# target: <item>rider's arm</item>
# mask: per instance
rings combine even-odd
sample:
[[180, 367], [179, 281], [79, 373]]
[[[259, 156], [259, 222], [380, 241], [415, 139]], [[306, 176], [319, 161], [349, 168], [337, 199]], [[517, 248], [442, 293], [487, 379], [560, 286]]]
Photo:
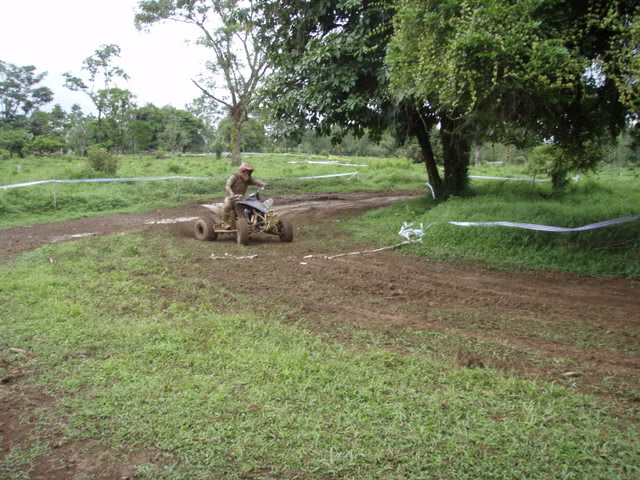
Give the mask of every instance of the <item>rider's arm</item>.
[[225, 185], [225, 192], [226, 196], [233, 197], [235, 196], [235, 193], [234, 193], [232, 188], [235, 183], [236, 179], [236, 175], [232, 175], [227, 181]]
[[260, 187], [264, 187], [268, 185], [266, 183], [259, 180], [253, 179], [252, 177], [251, 181], [252, 183], [250, 184]]

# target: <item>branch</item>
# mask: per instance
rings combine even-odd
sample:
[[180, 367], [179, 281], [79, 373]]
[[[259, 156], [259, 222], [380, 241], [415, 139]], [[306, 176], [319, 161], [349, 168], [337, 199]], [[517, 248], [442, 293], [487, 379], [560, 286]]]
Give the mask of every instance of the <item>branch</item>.
[[232, 108], [232, 105], [223, 100], [218, 98], [212, 94], [207, 90], [204, 88], [194, 80], [190, 80], [207, 96], [217, 102], [221, 104], [230, 109]]

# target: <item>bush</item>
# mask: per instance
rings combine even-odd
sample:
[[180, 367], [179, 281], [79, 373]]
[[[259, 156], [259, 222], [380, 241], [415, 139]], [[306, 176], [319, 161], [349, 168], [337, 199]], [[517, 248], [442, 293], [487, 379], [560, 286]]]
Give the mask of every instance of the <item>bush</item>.
[[87, 153], [89, 165], [93, 170], [104, 173], [113, 175], [116, 173], [118, 165], [118, 159], [109, 153], [106, 148], [97, 145], [93, 145], [88, 148]]
[[168, 168], [167, 168], [170, 173], [177, 173], [181, 172], [182, 169], [181, 166], [173, 162], [171, 162], [170, 164], [169, 162]]
[[42, 135], [37, 137], [33, 140], [25, 145], [25, 149], [27, 152], [37, 156], [48, 155], [61, 151], [64, 147], [64, 142], [62, 138]]
[[16, 154], [21, 157], [24, 155], [23, 148], [31, 141], [32, 137], [30, 133], [24, 129], [8, 128], [0, 129], [0, 149], [2, 149], [10, 152], [10, 155]]

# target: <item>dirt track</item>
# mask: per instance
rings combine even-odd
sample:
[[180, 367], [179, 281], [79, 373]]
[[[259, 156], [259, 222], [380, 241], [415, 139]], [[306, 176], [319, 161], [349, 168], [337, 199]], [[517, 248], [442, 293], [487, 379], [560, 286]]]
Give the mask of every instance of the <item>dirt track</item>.
[[[226, 288], [248, 296], [254, 292], [269, 292], [261, 306], [265, 311], [278, 313], [287, 321], [299, 323], [336, 341], [359, 344], [353, 333], [362, 328], [383, 337], [386, 347], [401, 352], [428, 352], [469, 368], [500, 368], [524, 377], [561, 383], [598, 396], [624, 409], [638, 407], [640, 386], [640, 283], [621, 279], [597, 279], [557, 273], [503, 273], [462, 262], [453, 264], [412, 257], [393, 251], [326, 259], [322, 254], [337, 254], [335, 238], [346, 234], [335, 227], [338, 217], [411, 197], [418, 192], [357, 192], [349, 194], [316, 194], [276, 198], [276, 208], [294, 221], [296, 238], [292, 244], [280, 243], [276, 237], [257, 238], [243, 250], [231, 238], [199, 243], [192, 235], [193, 218], [204, 212], [198, 205], [175, 209], [18, 228], [0, 231], [0, 256], [5, 259], [47, 243], [140, 228], [162, 255], [162, 248], [180, 249], [187, 261], [171, 262], [168, 269], [176, 278], [197, 276], [204, 284], [214, 285], [224, 277]], [[16, 425], [16, 411], [33, 407], [3, 402], [1, 421]], [[257, 255], [253, 260], [214, 260], [211, 255], [237, 255], [244, 252]], [[349, 240], [355, 251], [368, 248]], [[36, 395], [35, 404], [51, 401]], [[115, 474], [97, 478], [118, 478]], [[436, 341], [429, 334], [439, 334]]]
[[238, 248], [230, 237], [214, 242], [197, 242], [192, 235], [193, 220], [207, 210], [200, 205], [152, 211], [143, 214], [88, 218], [69, 222], [19, 227], [0, 231], [0, 258], [7, 258], [48, 243], [71, 240], [93, 235], [107, 235], [146, 226], [149, 237], [156, 232], [164, 239], [168, 230], [179, 247], [194, 257], [194, 264], [175, 274], [208, 277], [215, 283], [222, 275], [237, 289], [242, 289], [248, 278], [270, 292], [272, 298], [286, 298], [292, 312], [289, 316], [306, 318], [319, 329], [333, 323], [365, 326], [385, 331], [407, 327], [432, 330], [491, 344], [500, 350], [512, 352], [504, 360], [482, 355], [482, 350], [459, 352], [462, 362], [520, 370], [520, 374], [540, 376], [561, 381], [571, 378], [571, 382], [600, 389], [605, 378], [615, 378], [617, 397], [639, 401], [632, 392], [640, 390], [640, 283], [621, 279], [597, 279], [557, 273], [501, 273], [465, 263], [451, 264], [407, 256], [391, 251], [325, 260], [322, 254], [344, 253], [331, 250], [332, 238], [341, 234], [332, 227], [340, 216], [385, 205], [417, 195], [416, 191], [385, 191], [342, 194], [307, 194], [275, 198], [277, 210], [292, 219], [296, 228], [296, 240], [291, 244], [281, 244], [276, 237], [257, 237], [247, 249], [259, 256], [252, 262], [235, 261], [232, 270], [222, 261], [210, 261], [210, 253], [223, 254]]

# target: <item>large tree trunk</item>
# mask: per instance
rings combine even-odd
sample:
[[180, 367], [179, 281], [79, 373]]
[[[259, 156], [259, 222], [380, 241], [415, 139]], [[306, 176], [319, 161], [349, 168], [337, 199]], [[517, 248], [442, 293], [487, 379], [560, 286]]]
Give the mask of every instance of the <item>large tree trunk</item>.
[[433, 194], [437, 200], [445, 198], [445, 192], [443, 187], [443, 183], [438, 170], [430, 139], [430, 134], [425, 124], [424, 128], [417, 127], [415, 131], [427, 172], [429, 183], [433, 190]]
[[440, 119], [441, 128], [440, 135], [443, 151], [445, 186], [447, 195], [459, 195], [464, 192], [468, 184], [468, 171], [470, 151], [470, 142], [463, 130], [461, 121], [454, 118], [444, 113]]
[[475, 143], [473, 147], [474, 162], [474, 166], [479, 167], [481, 164], [481, 154], [483, 146], [482, 143]]
[[241, 161], [240, 151], [241, 143], [241, 134], [242, 124], [245, 118], [244, 110], [241, 105], [234, 105], [230, 113], [231, 128], [230, 137], [230, 147], [232, 163], [234, 165], [240, 165]]

